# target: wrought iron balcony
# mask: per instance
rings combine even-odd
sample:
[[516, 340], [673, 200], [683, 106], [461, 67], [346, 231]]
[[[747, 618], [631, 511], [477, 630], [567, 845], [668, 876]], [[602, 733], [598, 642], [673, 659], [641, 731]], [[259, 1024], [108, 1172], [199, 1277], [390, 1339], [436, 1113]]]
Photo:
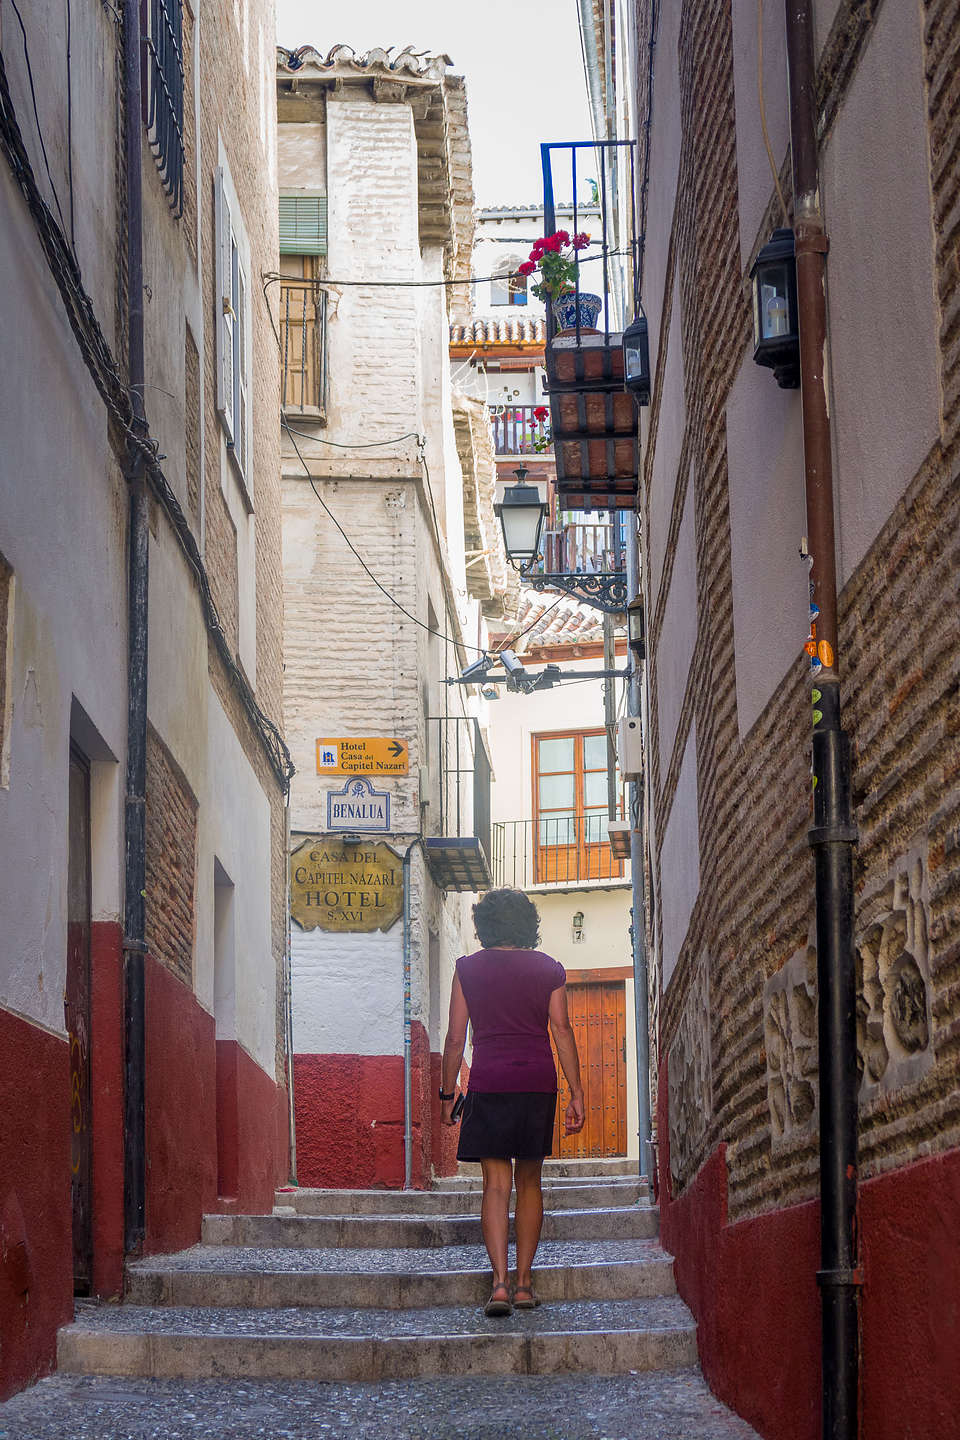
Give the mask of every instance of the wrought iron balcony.
[[474, 717], [453, 715], [429, 717], [421, 780], [421, 804], [425, 806], [425, 853], [432, 876], [439, 887], [446, 890], [475, 891], [486, 889], [490, 882], [491, 827], [490, 816], [491, 767], [479, 725]]
[[495, 451], [499, 455], [524, 455], [538, 453], [536, 441], [544, 435], [545, 424], [534, 416], [534, 405], [494, 405], [490, 409]]
[[595, 887], [626, 880], [625, 863], [614, 857], [607, 835], [607, 809], [597, 809], [586, 813], [494, 822], [492, 826], [492, 870], [494, 886], [527, 889], [542, 887], [572, 888]]
[[627, 604], [626, 539], [624, 524], [616, 511], [609, 521], [572, 519], [545, 529], [542, 539], [542, 554], [539, 560], [524, 570], [524, 583], [536, 590], [559, 590], [599, 609], [614, 613], [624, 610]]

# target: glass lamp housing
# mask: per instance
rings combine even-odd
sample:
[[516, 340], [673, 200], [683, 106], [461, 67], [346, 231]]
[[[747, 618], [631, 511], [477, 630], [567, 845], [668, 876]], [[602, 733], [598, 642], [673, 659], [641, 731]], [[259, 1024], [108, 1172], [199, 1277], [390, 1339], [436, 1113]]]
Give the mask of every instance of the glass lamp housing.
[[775, 231], [769, 242], [759, 251], [751, 271], [753, 299], [754, 362], [772, 370], [780, 388], [795, 388], [799, 386], [799, 329], [796, 290], [796, 272], [794, 238], [792, 230], [784, 228]]
[[640, 405], [650, 404], [650, 376], [648, 330], [646, 318], [641, 312], [623, 332], [622, 342], [625, 389], [632, 393]]
[[525, 484], [526, 471], [518, 472], [518, 482], [505, 490], [501, 501], [494, 508], [500, 519], [508, 558], [512, 564], [522, 566], [530, 563], [539, 556], [542, 530], [547, 507], [541, 499], [538, 486]]

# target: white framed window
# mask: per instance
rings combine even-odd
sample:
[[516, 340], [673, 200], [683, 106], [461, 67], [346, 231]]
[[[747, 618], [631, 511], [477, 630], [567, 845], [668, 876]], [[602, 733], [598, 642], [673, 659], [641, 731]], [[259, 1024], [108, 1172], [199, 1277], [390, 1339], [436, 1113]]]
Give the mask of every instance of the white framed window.
[[527, 305], [528, 276], [517, 274], [517, 267], [521, 263], [519, 258], [500, 262], [491, 281], [490, 298], [491, 305], [499, 305], [523, 306]]
[[250, 250], [236, 194], [223, 154], [216, 172], [216, 293], [217, 407], [227, 444], [240, 477], [248, 510], [253, 509], [253, 478], [250, 451], [251, 421], [249, 397], [252, 363], [251, 305], [249, 284]]

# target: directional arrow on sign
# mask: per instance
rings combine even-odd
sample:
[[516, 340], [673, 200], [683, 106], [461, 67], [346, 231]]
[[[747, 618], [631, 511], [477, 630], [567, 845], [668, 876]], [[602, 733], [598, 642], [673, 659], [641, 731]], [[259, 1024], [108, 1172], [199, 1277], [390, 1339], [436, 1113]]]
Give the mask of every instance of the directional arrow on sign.
[[398, 741], [394, 740], [388, 747], [388, 752], [395, 757], [400, 757], [404, 752], [404, 747]]

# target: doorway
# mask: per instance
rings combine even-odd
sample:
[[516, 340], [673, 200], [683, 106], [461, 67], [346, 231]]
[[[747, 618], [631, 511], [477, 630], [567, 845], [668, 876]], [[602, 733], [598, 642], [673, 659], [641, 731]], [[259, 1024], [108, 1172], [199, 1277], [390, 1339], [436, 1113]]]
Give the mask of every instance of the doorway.
[[90, 766], [84, 754], [71, 746], [69, 767], [67, 901], [67, 953], [64, 1019], [69, 1042], [71, 1135], [71, 1181], [74, 1293], [87, 1296], [92, 1288], [92, 1132], [90, 1063], [91, 1007], [91, 883]]
[[599, 978], [567, 983], [568, 1011], [576, 1040], [584, 1089], [585, 1125], [580, 1134], [565, 1136], [563, 1123], [566, 1107], [569, 1102], [569, 1090], [558, 1063], [559, 1090], [553, 1149], [554, 1158], [573, 1159], [624, 1155], [626, 1151], [626, 1012], [624, 979], [605, 980]]

